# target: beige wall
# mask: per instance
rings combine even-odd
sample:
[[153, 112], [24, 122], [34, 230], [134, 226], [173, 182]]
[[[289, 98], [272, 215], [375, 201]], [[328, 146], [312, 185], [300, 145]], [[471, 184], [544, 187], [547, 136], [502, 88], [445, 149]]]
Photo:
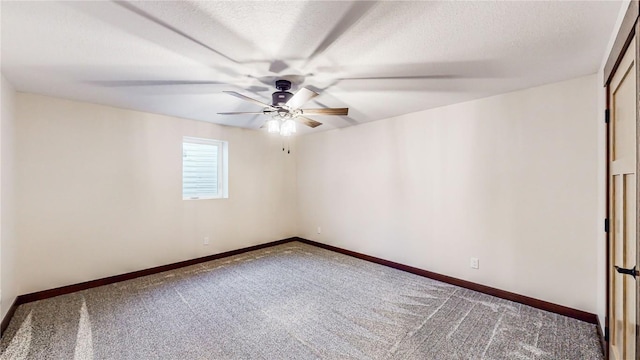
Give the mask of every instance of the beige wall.
[[[301, 137], [291, 155], [281, 153], [279, 139], [254, 131], [30, 94], [17, 94], [17, 228], [20, 242], [18, 268], [21, 294], [156, 266], [296, 235], [587, 311], [596, 312], [597, 212], [597, 77], [591, 76], [342, 129]], [[223, 200], [182, 201], [181, 196], [181, 136], [206, 137], [230, 141], [230, 199]], [[480, 270], [469, 269], [469, 257], [480, 257]], [[212, 237], [210, 246], [201, 245], [204, 235]]]
[[[27, 293], [180, 261], [289, 237], [295, 235], [295, 198], [294, 157], [281, 151], [279, 139], [255, 131], [42, 96], [18, 93], [17, 98], [17, 205], [17, 227], [20, 243], [19, 254], [20, 294]], [[229, 198], [213, 200], [181, 200], [182, 143], [183, 135], [229, 141]], [[203, 246], [203, 236], [212, 238], [209, 246]]]
[[1, 75], [0, 106], [1, 111], [0, 118], [0, 314], [3, 319], [18, 294], [16, 274], [16, 266], [17, 242], [15, 222], [15, 160], [15, 115], [14, 111], [15, 97], [15, 91], [9, 82]]
[[[297, 157], [298, 201], [298, 233], [302, 237], [571, 307], [596, 313], [596, 252], [599, 235], [594, 224], [598, 221], [597, 196], [597, 83], [595, 75], [342, 129], [302, 137], [298, 140]], [[480, 258], [480, 270], [470, 269], [470, 257]], [[318, 226], [322, 228], [322, 234], [315, 233]]]

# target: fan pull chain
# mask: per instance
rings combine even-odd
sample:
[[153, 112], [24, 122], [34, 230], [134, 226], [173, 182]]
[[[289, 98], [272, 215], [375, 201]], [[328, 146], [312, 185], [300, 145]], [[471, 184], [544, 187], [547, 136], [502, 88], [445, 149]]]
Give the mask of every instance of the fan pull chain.
[[290, 140], [288, 137], [287, 142], [287, 146], [288, 150], [287, 153], [290, 154]]
[[282, 150], [284, 153], [285, 149], [284, 142], [284, 138], [282, 138]]

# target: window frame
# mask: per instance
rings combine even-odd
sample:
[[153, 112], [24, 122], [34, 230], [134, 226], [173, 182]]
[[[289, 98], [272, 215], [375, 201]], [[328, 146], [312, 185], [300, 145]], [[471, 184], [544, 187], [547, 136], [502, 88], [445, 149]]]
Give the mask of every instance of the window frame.
[[[182, 200], [203, 200], [224, 199], [228, 198], [228, 142], [222, 140], [184, 136], [183, 135], [182, 142], [182, 193]], [[184, 191], [184, 147], [185, 143], [207, 145], [212, 145], [217, 147], [217, 194], [213, 196], [185, 196]]]

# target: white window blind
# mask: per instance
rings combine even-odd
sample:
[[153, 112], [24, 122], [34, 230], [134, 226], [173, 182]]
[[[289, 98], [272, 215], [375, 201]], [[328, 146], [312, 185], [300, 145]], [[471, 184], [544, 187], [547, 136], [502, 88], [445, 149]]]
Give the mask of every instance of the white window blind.
[[226, 175], [226, 142], [215, 140], [184, 137], [183, 142], [183, 199], [209, 199], [227, 197], [225, 189]]

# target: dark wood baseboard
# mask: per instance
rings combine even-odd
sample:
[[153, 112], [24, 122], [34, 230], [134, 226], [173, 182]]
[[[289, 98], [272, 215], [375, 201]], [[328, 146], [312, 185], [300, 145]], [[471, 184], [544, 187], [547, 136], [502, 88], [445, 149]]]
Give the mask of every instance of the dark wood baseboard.
[[18, 298], [16, 298], [12, 304], [8, 311], [4, 317], [0, 325], [0, 338], [5, 331], [9, 324], [11, 319], [13, 316], [19, 304], [18, 302]]
[[[22, 304], [106, 285], [172, 270], [243, 253], [296, 241], [333, 251], [371, 262], [387, 266], [418, 275], [469, 289], [523, 304], [547, 311], [595, 324], [599, 323], [598, 317], [594, 314], [521, 295], [425, 270], [379, 258], [325, 244], [297, 237], [290, 238], [207, 256], [132, 272], [75, 284], [18, 296], [5, 316], [1, 324], [1, 333], [5, 331], [18, 306]], [[598, 325], [598, 330], [602, 342], [604, 338], [601, 333], [601, 329]]]
[[155, 274], [180, 268], [218, 259], [278, 245], [293, 241], [298, 238], [289, 238], [280, 240], [216, 254], [160, 266], [104, 278], [89, 281], [23, 295], [20, 295], [18, 304], [26, 303], [49, 298], [74, 292], [133, 279], [144, 276]]
[[607, 347], [601, 324], [599, 317], [596, 316], [597, 324], [597, 333], [601, 347], [602, 353], [604, 357], [605, 355], [605, 360], [607, 357]]
[[518, 294], [476, 283], [440, 274], [414, 267], [371, 256], [364, 254], [317, 242], [300, 238], [295, 239], [304, 243], [372, 262], [387, 266], [418, 275], [465, 288], [508, 300], [520, 303], [536, 308], [573, 318], [590, 323], [596, 324], [598, 320], [597, 315], [583, 311]]
[[134, 279], [140, 277], [159, 273], [176, 269], [201, 263], [265, 248], [283, 244], [297, 240], [297, 238], [289, 238], [275, 241], [212, 255], [183, 261], [151, 268], [118, 275], [108, 277], [70, 285], [31, 293], [18, 296], [9, 311], [3, 319], [1, 325], [2, 334], [4, 332], [19, 305], [75, 292], [128, 280]]

